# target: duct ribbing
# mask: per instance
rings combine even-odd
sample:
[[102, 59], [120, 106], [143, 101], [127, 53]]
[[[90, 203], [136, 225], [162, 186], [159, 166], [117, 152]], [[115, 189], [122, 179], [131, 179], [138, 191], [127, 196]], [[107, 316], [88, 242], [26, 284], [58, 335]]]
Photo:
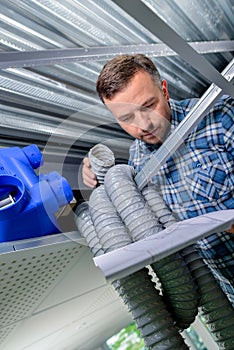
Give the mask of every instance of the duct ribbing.
[[[161, 297], [155, 288], [148, 273], [147, 269], [143, 269], [135, 273], [122, 279], [113, 282], [114, 288], [127, 306], [141, 333], [141, 335], [149, 349], [159, 349], [163, 350], [170, 349], [178, 350], [187, 348], [183, 341], [183, 339], [174, 325], [174, 321], [168, 311]], [[129, 232], [106, 193], [104, 186], [101, 185], [92, 192], [89, 202], [89, 210], [92, 221], [95, 228], [98, 239], [104, 252], [108, 252], [115, 249], [128, 245], [132, 242]]]
[[[231, 305], [214, 279], [210, 271], [193, 247], [188, 247], [151, 265], [162, 285], [163, 296], [159, 295], [148, 274], [145, 269], [117, 281], [112, 284], [128, 307], [149, 349], [187, 349], [177, 329], [185, 329], [192, 323], [198, 311], [199, 306], [221, 349], [233, 349], [234, 337], [231, 335], [234, 323], [234, 313]], [[89, 203], [89, 211], [86, 204], [85, 211], [77, 208], [77, 227], [86, 239], [95, 255], [96, 251], [105, 253], [124, 246], [158, 232], [176, 222], [177, 218], [171, 213], [157, 190], [151, 186], [147, 187], [140, 192], [134, 181], [134, 171], [132, 167], [124, 165], [116, 165], [106, 172], [104, 184], [93, 191]], [[85, 230], [85, 225], [81, 224], [80, 215], [84, 223], [89, 222], [89, 228]], [[96, 232], [96, 247], [93, 246], [94, 236]], [[90, 225], [92, 229], [92, 239], [90, 239]], [[200, 297], [198, 306], [197, 290]]]
[[[162, 225], [155, 214], [160, 214], [161, 220], [164, 221], [168, 220], [169, 224], [173, 222], [171, 214], [165, 213], [165, 204], [159, 195], [156, 199], [157, 192], [146, 188], [144, 192], [145, 200], [142, 194], [138, 189], [133, 179], [134, 173], [132, 167], [125, 165], [117, 165], [109, 170], [105, 179], [105, 189], [111, 200], [125, 224], [129, 229], [133, 241], [137, 241], [156, 233], [163, 229]], [[162, 286], [163, 294], [167, 306], [172, 314], [178, 328], [183, 329], [187, 329], [195, 319], [198, 309], [198, 298], [195, 285], [192, 277], [180, 254], [176, 253], [152, 265], [153, 269], [160, 280]], [[154, 213], [145, 199], [152, 196], [154, 193], [154, 207], [159, 201], [159, 209]]]

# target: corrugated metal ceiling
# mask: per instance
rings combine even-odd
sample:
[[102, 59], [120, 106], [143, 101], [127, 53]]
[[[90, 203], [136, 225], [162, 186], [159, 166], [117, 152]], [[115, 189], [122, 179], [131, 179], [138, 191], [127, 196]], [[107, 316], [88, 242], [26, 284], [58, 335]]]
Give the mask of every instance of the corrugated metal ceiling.
[[[158, 50], [147, 52], [145, 45], [161, 43], [159, 39], [110, 0], [65, 0], [61, 1], [51, 0], [1, 0], [0, 24], [1, 28], [0, 51], [37, 51], [46, 50], [80, 48], [99, 48], [98, 54], [92, 56], [88, 55], [81, 60], [74, 61], [54, 59], [54, 65], [45, 65], [41, 59], [36, 65], [33, 61], [25, 68], [13, 68], [2, 69], [0, 77], [1, 105], [2, 146], [19, 145], [35, 142], [42, 148], [47, 144], [47, 152], [59, 155], [59, 149], [69, 151], [70, 161], [78, 163], [92, 145], [105, 139], [115, 140], [113, 147], [118, 150], [121, 160], [127, 157], [128, 136], [121, 131], [112, 118], [102, 106], [95, 93], [95, 83], [100, 70], [107, 59], [117, 53], [142, 51], [149, 54], [157, 65], [163, 78], [168, 81], [171, 98], [200, 97], [210, 83], [206, 79], [177, 55], [167, 55], [166, 51], [159, 52]], [[220, 41], [227, 43], [234, 39], [233, 0], [220, 1], [210, 0], [164, 0], [145, 0], [144, 2], [187, 42], [199, 43], [204, 42], [203, 53], [209, 62], [220, 71], [233, 59], [233, 52], [229, 52], [230, 48], [219, 48]], [[50, 144], [56, 145], [52, 151], [48, 151], [48, 137], [57, 134], [60, 138], [51, 140]], [[108, 50], [106, 55], [102, 56], [102, 49]], [[212, 48], [208, 50], [208, 44], [212, 43]], [[102, 123], [106, 126], [93, 127]]]

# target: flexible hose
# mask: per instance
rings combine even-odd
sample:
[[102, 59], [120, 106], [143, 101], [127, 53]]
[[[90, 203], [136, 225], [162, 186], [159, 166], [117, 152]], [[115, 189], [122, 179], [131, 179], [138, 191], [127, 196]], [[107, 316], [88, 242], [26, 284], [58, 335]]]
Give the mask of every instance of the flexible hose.
[[91, 216], [89, 210], [89, 206], [87, 202], [82, 202], [76, 209], [76, 224], [79, 231], [85, 239], [94, 257], [97, 256], [102, 255], [104, 252], [99, 241], [95, 228], [91, 219]]
[[[169, 309], [180, 328], [185, 329], [189, 327], [196, 317], [198, 310], [198, 304], [199, 300], [197, 291], [197, 287], [191, 275], [190, 271], [184, 261], [182, 256], [186, 254], [181, 255], [182, 251], [180, 251], [150, 265], [160, 280], [162, 286], [164, 299]], [[151, 209], [155, 214], [162, 226], [164, 228], [168, 227], [178, 221], [166, 206], [164, 201], [158, 190], [153, 185], [143, 188], [142, 193], [144, 197]]]
[[[124, 278], [113, 283], [115, 288], [131, 312], [145, 342], [149, 349], [183, 349], [187, 347], [171, 321], [174, 320], [177, 327], [184, 330], [193, 322], [198, 310], [197, 288], [200, 296], [199, 305], [205, 319], [218, 344], [221, 349], [234, 349], [234, 338], [232, 334], [234, 323], [234, 315], [232, 307], [206, 265], [193, 247], [188, 247], [179, 252], [151, 265], [162, 285], [163, 297], [159, 296], [145, 269]], [[168, 208], [157, 190], [151, 186], [144, 189], [141, 194], [138, 190], [133, 178], [134, 174], [133, 168], [125, 165], [112, 167], [105, 176], [108, 168], [104, 167], [100, 171], [100, 164], [103, 152], [99, 150], [95, 149], [98, 159], [99, 172], [104, 177], [100, 180], [102, 184], [105, 177], [105, 191], [103, 185], [94, 190], [90, 198], [89, 209], [87, 204], [81, 208], [77, 207], [77, 226], [86, 239], [94, 255], [107, 252], [118, 248], [156, 233], [178, 221]], [[113, 155], [105, 150], [104, 160], [110, 163], [107, 159], [109, 154], [113, 164]], [[160, 322], [162, 313], [165, 322]], [[172, 315], [172, 319], [168, 313], [168, 309]]]
[[[156, 190], [149, 188], [144, 191], [145, 201], [141, 193], [138, 189], [133, 179], [134, 173], [133, 168], [127, 165], [116, 165], [107, 172], [105, 179], [105, 189], [113, 204], [116, 208], [123, 221], [130, 231], [133, 241], [137, 241], [163, 230], [162, 224], [158, 222], [157, 213], [165, 224], [167, 220], [170, 224], [174, 221], [171, 213], [166, 212], [164, 203]], [[187, 329], [194, 321], [198, 311], [198, 297], [196, 287], [189, 271], [180, 254], [176, 253], [151, 265], [161, 283], [164, 299], [168, 308], [174, 319], [179, 329]], [[153, 197], [154, 206], [154, 213], [146, 200]], [[155, 211], [157, 203], [159, 204]]]
[[96, 144], [95, 146], [91, 148], [88, 155], [91, 166], [91, 169], [96, 175], [97, 180], [99, 184], [103, 184], [104, 182], [105, 175], [109, 168], [113, 166], [115, 163], [115, 157], [113, 152], [106, 146], [102, 144]]
[[[183, 349], [188, 349], [183, 340], [183, 339], [174, 326], [174, 322], [165, 305], [162, 300], [162, 298], [157, 292], [146, 269], [143, 269], [135, 273], [122, 279], [113, 282], [113, 286], [128, 308], [139, 329], [147, 347], [152, 350], [157, 349], [165, 350], [170, 349], [178, 350]], [[89, 212], [98, 238], [104, 252], [107, 252], [130, 244], [132, 241], [126, 228], [112, 203], [109, 199], [103, 186], [99, 186], [91, 194], [89, 202], [89, 211], [87, 214], [89, 220]], [[83, 235], [87, 237], [87, 235], [84, 231], [84, 225], [80, 222], [79, 227]]]
[[221, 350], [234, 350], [234, 311], [231, 304], [224, 294], [217, 282], [214, 278], [210, 270], [195, 250], [191, 247], [188, 247], [183, 250], [184, 258], [191, 272], [195, 279], [200, 297], [199, 307], [209, 329], [213, 335], [218, 345]]
[[[234, 320], [234, 314], [232, 305], [226, 297], [209, 269], [193, 246], [190, 246], [180, 251], [181, 254], [190, 272], [195, 280], [198, 291], [200, 297], [199, 304], [201, 312], [220, 349], [234, 349], [234, 338], [233, 334]], [[149, 186], [142, 191], [142, 192], [151, 208], [157, 216], [160, 223], [162, 223], [165, 228], [178, 221], [178, 220], [165, 205], [164, 201], [155, 187]], [[152, 268], [154, 269], [155, 264], [159, 267], [158, 277], [161, 279], [165, 277], [165, 280], [170, 282], [170, 278], [168, 279], [167, 273], [162, 274], [161, 265], [163, 259], [156, 263], [152, 264]], [[169, 269], [169, 274], [174, 269], [173, 264]]]
[[105, 253], [132, 243], [132, 241], [126, 228], [113, 205], [107, 196], [103, 185], [99, 185], [92, 193], [89, 200], [89, 210], [91, 217], [91, 219], [94, 225], [98, 239]]

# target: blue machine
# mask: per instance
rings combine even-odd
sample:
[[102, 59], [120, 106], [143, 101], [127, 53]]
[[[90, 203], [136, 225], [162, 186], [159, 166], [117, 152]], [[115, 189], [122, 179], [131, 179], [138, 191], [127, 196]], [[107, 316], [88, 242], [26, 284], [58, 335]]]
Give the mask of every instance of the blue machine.
[[42, 154], [37, 146], [33, 144], [23, 148], [15, 147], [0, 150], [0, 242], [29, 238], [48, 234], [52, 234], [61, 232], [55, 214], [59, 208], [69, 203], [73, 198], [72, 190], [67, 180], [55, 171], [45, 175], [41, 174], [37, 175], [34, 170], [40, 167], [43, 162]]

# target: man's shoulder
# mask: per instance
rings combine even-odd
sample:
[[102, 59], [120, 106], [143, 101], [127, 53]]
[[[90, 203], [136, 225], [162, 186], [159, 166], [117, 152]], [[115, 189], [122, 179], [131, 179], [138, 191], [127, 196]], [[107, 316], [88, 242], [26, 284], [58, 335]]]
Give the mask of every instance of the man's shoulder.
[[172, 122], [173, 124], [173, 120], [177, 125], [177, 123], [182, 121], [183, 119], [190, 111], [199, 100], [198, 98], [192, 98], [190, 99], [177, 100], [171, 99], [169, 101], [171, 110]]
[[[197, 98], [193, 98], [189, 99], [186, 99], [178, 101], [176, 100], [170, 99], [170, 105], [172, 113], [172, 117], [175, 121], [180, 122], [192, 109], [199, 101], [201, 99]], [[230, 96], [226, 95], [223, 95], [216, 101], [211, 109], [210, 109], [209, 113], [213, 113], [216, 111], [222, 110], [224, 108], [228, 108], [233, 110], [234, 103], [234, 99]]]
[[[171, 110], [172, 109], [178, 109], [182, 108], [184, 110], [191, 109], [198, 101], [199, 103], [200, 98], [192, 98], [188, 99], [178, 100], [170, 99]], [[228, 95], [222, 95], [215, 103], [215, 105], [229, 104], [233, 105], [234, 101], [234, 98]]]
[[195, 104], [199, 101], [199, 98], [192, 98], [188, 99], [178, 100], [170, 99], [170, 106], [172, 111], [180, 112], [182, 111], [186, 111], [192, 109]]
[[172, 100], [177, 108], [178, 107], [185, 109], [192, 108], [199, 100], [199, 98], [191, 98], [187, 99], [183, 99], [178, 101], [176, 100]]
[[214, 106], [217, 107], [228, 107], [233, 108], [234, 106], [234, 98], [228, 95], [223, 95], [215, 104]]

